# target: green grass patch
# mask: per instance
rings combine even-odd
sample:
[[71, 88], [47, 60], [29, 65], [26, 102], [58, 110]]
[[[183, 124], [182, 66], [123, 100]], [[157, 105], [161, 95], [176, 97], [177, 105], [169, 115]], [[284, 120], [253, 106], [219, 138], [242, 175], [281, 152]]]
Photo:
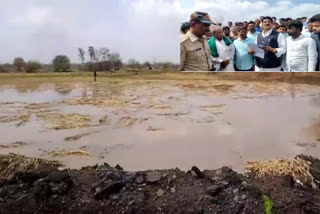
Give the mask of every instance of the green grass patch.
[[263, 196], [264, 204], [265, 214], [273, 214], [272, 209], [274, 204], [273, 202], [268, 196], [264, 195]]

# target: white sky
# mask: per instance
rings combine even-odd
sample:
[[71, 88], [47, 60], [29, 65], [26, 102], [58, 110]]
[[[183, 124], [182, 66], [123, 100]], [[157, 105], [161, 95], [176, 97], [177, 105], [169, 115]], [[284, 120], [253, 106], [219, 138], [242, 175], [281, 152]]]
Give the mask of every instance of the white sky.
[[216, 21], [221, 22], [225, 24], [230, 20], [234, 22], [237, 21], [245, 21], [254, 20], [262, 16], [274, 16], [278, 18], [285, 18], [289, 17], [296, 18], [300, 17], [305, 16], [309, 18], [314, 15], [320, 12], [320, 0], [256, 0], [258, 1], [253, 0], [180, 0], [179, 8], [181, 6], [179, 19], [180, 23], [184, 22], [189, 20], [190, 14], [195, 11], [199, 11], [208, 12], [211, 18]]
[[97, 47], [107, 47], [112, 51], [119, 52], [122, 58], [126, 61], [130, 58], [134, 58], [142, 62], [147, 61], [168, 61], [179, 63], [179, 38], [178, 31], [180, 24], [178, 18], [178, 0], [0, 0], [0, 24], [1, 28], [0, 39], [0, 63], [12, 62], [14, 57], [22, 56], [25, 60], [36, 59], [44, 63], [51, 62], [55, 55], [62, 54], [69, 56], [72, 62], [79, 62], [78, 53], [78, 48], [81, 47], [87, 50], [90, 45]]
[[148, 0], [0, 0], [0, 24], [1, 28], [0, 39], [0, 63], [12, 62], [14, 58], [21, 56], [26, 60], [35, 59], [48, 64], [56, 55], [61, 54], [69, 56], [72, 62], [79, 62], [78, 51], [79, 46], [87, 50], [88, 46], [106, 47], [115, 52], [119, 52], [125, 62], [132, 57], [142, 62], [147, 61], [167, 61], [179, 63], [179, 28], [181, 23], [189, 20], [190, 14], [197, 10], [209, 12], [211, 17], [226, 21], [230, 20], [237, 21], [250, 20], [265, 15], [284, 17], [310, 16], [320, 12], [320, 0], [292, 0], [288, 1], [264, 0], [256, 1], [250, 0]]

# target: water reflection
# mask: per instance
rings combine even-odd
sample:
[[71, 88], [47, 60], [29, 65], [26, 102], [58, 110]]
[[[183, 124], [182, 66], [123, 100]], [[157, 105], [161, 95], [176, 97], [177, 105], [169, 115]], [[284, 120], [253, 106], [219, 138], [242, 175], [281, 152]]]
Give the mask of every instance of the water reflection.
[[60, 94], [62, 95], [66, 95], [70, 94], [73, 89], [73, 87], [69, 85], [57, 85], [59, 84], [55, 85], [54, 90]]
[[311, 120], [311, 125], [307, 129], [314, 138], [314, 140], [319, 141], [320, 141], [320, 115], [319, 115], [315, 117]]
[[88, 94], [87, 96], [87, 87], [83, 87], [82, 91], [82, 95], [80, 96], [84, 99], [87, 98]]
[[291, 98], [294, 100], [296, 96], [295, 84], [290, 84], [290, 88], [289, 89]]
[[315, 95], [313, 98], [312, 98], [310, 103], [314, 106], [319, 107], [320, 107], [320, 94]]
[[0, 102], [32, 102], [36, 103], [43, 102], [57, 101], [65, 99], [69, 97], [78, 96], [79, 92], [77, 88], [76, 90], [72, 85], [49, 84], [41, 84], [31, 84], [26, 87], [26, 85], [11, 85], [0, 90]]
[[35, 82], [31, 84], [22, 83], [24, 84], [14, 85], [10, 85], [11, 88], [16, 90], [19, 93], [28, 93], [38, 91], [41, 85], [42, 84], [38, 82], [38, 83]]

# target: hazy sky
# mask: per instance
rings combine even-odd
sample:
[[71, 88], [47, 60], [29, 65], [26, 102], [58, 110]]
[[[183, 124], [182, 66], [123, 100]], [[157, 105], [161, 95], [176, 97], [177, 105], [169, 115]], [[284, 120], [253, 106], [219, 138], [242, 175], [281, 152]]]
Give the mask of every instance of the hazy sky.
[[69, 56], [73, 62], [79, 61], [77, 49], [81, 47], [87, 50], [90, 45], [97, 47], [106, 47], [120, 54], [126, 62], [129, 58], [134, 58], [142, 62], [147, 61], [168, 61], [179, 63], [179, 36], [178, 31], [179, 27], [178, 0], [0, 0], [0, 24], [1, 28], [0, 39], [0, 63], [11, 62], [15, 56], [23, 56], [25, 60], [36, 59], [44, 63], [51, 62], [55, 55], [60, 54], [64, 54]]
[[238, 21], [253, 20], [262, 16], [274, 16], [278, 18], [286, 17], [290, 17], [295, 18], [305, 16], [309, 18], [314, 15], [320, 12], [320, 0], [251, 0], [180, 0], [180, 12], [179, 19], [180, 23], [189, 20], [190, 13], [197, 11], [203, 11], [208, 12], [212, 19], [226, 23], [230, 20], [234, 21]]
[[189, 14], [197, 10], [206, 11], [214, 18], [237, 21], [253, 19], [262, 15], [270, 15], [280, 17], [310, 16], [320, 12], [320, 0], [292, 0], [288, 1], [264, 0], [256, 1], [250, 0], [133, 0], [0, 0], [0, 24], [1, 28], [0, 39], [0, 63], [12, 62], [14, 57], [21, 56], [26, 60], [37, 59], [44, 63], [50, 63], [56, 54], [64, 54], [70, 57], [72, 62], [79, 62], [77, 49], [81, 47], [87, 50], [90, 45], [97, 47], [106, 47], [115, 52], [119, 52], [125, 62], [130, 58], [134, 58], [142, 62], [147, 61], [168, 61], [179, 63], [179, 28], [181, 23], [189, 20]]

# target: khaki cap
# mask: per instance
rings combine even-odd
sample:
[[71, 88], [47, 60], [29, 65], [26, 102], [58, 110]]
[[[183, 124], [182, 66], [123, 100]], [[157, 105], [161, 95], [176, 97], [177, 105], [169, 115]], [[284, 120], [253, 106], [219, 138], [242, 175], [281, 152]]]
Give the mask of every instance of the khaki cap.
[[212, 21], [211, 20], [208, 14], [209, 13], [203, 12], [197, 12], [199, 11], [192, 13], [190, 19], [190, 21], [197, 21], [201, 22], [205, 24], [212, 24], [216, 25], [217, 24]]

